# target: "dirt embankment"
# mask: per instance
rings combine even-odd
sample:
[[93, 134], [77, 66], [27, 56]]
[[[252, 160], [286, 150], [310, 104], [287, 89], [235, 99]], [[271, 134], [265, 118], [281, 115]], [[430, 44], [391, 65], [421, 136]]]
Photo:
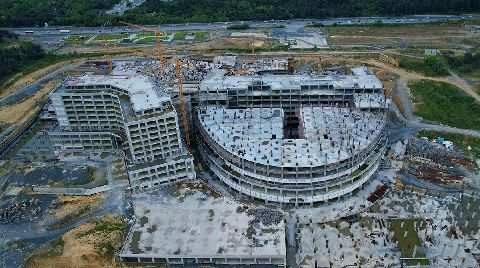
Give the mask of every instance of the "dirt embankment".
[[58, 199], [60, 206], [55, 212], [55, 217], [60, 218], [64, 217], [69, 214], [71, 214], [85, 206], [90, 206], [94, 208], [99, 206], [99, 205], [105, 198], [101, 195], [93, 195], [91, 196], [60, 196]]
[[4, 89], [0, 89], [0, 98], [3, 98], [23, 87], [28, 85], [34, 82], [46, 74], [51, 72], [67, 64], [72, 62], [72, 60], [67, 60], [49, 66], [28, 74], [20, 76], [20, 78], [11, 85]]
[[117, 217], [107, 216], [98, 220], [86, 223], [71, 230], [53, 241], [38, 253], [34, 254], [26, 264], [26, 268], [47, 267], [57, 268], [64, 267], [118, 267], [119, 263], [116, 257], [116, 251], [123, 244], [126, 225], [122, 219]]
[[27, 98], [23, 101], [12, 105], [5, 106], [0, 108], [0, 123], [6, 123], [10, 125], [13, 125], [22, 123], [37, 111], [38, 107], [36, 106], [37, 102], [44, 98], [46, 95], [61, 83], [61, 80], [57, 79], [48, 82], [42, 85], [40, 90], [33, 95]]

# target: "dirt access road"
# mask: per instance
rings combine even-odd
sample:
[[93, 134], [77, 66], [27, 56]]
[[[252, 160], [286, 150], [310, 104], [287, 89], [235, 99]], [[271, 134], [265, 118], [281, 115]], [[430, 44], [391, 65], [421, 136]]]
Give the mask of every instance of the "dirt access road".
[[465, 80], [460, 77], [452, 72], [450, 72], [452, 76], [446, 77], [428, 77], [421, 74], [408, 72], [402, 69], [394, 67], [390, 65], [371, 59], [365, 62], [374, 66], [382, 68], [387, 70], [398, 75], [403, 78], [402, 83], [399, 83], [399, 86], [402, 86], [405, 82], [408, 87], [408, 81], [421, 80], [428, 80], [432, 81], [448, 83], [458, 87], [466, 93], [472, 97], [478, 102], [480, 103], [480, 97], [472, 86], [466, 83]]

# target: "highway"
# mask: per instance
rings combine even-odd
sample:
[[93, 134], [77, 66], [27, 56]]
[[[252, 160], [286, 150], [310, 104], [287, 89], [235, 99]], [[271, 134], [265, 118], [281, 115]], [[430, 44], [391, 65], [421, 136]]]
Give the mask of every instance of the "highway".
[[[317, 23], [325, 25], [332, 25], [336, 23], [339, 25], [360, 24], [372, 24], [381, 19], [385, 23], [401, 24], [424, 23], [440, 22], [445, 21], [479, 19], [480, 16], [476, 15], [452, 16], [454, 15], [415, 15], [417, 16], [397, 17], [369, 17], [347, 18], [323, 19], [280, 20], [262, 21], [219, 22], [211, 23], [196, 23], [174, 24], [167, 24], [152, 26], [150, 27], [165, 31], [199, 31], [226, 30], [228, 26], [238, 24], [244, 23], [248, 24], [252, 27], [269, 27], [284, 26], [287, 31], [290, 31], [302, 28], [312, 23]], [[74, 34], [123, 33], [121, 32], [137, 33], [142, 31], [128, 26], [122, 27], [67, 27], [55, 26], [49, 27], [7, 28], [11, 31], [20, 35], [31, 35], [35, 36], [52, 35], [64, 35], [66, 36]], [[26, 31], [33, 31], [33, 33], [26, 33]]]

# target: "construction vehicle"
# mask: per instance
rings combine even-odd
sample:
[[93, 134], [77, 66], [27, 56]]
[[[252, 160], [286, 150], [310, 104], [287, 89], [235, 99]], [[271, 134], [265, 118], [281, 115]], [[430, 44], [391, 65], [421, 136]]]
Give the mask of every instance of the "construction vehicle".
[[379, 57], [380, 60], [390, 64], [391, 65], [395, 67], [399, 67], [399, 61], [395, 58], [386, 54], [380, 52]]
[[183, 88], [180, 69], [181, 67], [181, 62], [177, 60], [177, 57], [175, 53], [174, 55], [174, 59], [175, 69], [177, 80], [179, 93], [179, 97], [181, 109], [182, 119], [184, 128], [184, 132], [185, 142], [187, 146], [188, 150], [189, 148], [190, 150], [191, 146], [189, 135], [188, 119], [186, 111], [186, 106], [184, 97]]

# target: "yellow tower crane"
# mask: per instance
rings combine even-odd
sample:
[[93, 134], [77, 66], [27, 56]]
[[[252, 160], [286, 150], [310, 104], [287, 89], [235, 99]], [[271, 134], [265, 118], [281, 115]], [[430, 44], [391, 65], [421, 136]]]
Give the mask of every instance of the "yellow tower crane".
[[181, 110], [182, 117], [183, 121], [185, 141], [186, 144], [188, 149], [192, 148], [191, 147], [189, 135], [189, 130], [187, 117], [185, 101], [183, 92], [183, 88], [180, 70], [181, 72], [181, 62], [177, 60], [177, 58], [176, 54], [174, 54], [174, 58], [175, 68], [178, 86], [179, 91], [179, 95]]
[[319, 51], [318, 62], [318, 69], [317, 73], [320, 75], [322, 72], [322, 55]]
[[110, 54], [110, 50], [108, 45], [107, 40], [106, 38], [103, 38], [103, 42], [105, 47], [105, 60], [108, 66], [109, 70], [109, 74], [111, 74], [113, 70], [112, 62], [111, 59]]
[[255, 54], [254, 56], [255, 48], [255, 37], [256, 36], [252, 35], [252, 49], [251, 47], [252, 58], [251, 60], [252, 66], [255, 66]]
[[161, 37], [166, 35], [166, 33], [162, 32], [157, 29], [153, 28], [149, 28], [141, 25], [138, 25], [126, 22], [120, 21], [122, 24], [142, 30], [148, 32], [153, 32], [155, 33], [156, 41], [157, 59], [158, 58], [160, 66], [160, 71], [164, 69], [163, 63], [166, 61], [163, 56], [163, 50], [161, 44]]

